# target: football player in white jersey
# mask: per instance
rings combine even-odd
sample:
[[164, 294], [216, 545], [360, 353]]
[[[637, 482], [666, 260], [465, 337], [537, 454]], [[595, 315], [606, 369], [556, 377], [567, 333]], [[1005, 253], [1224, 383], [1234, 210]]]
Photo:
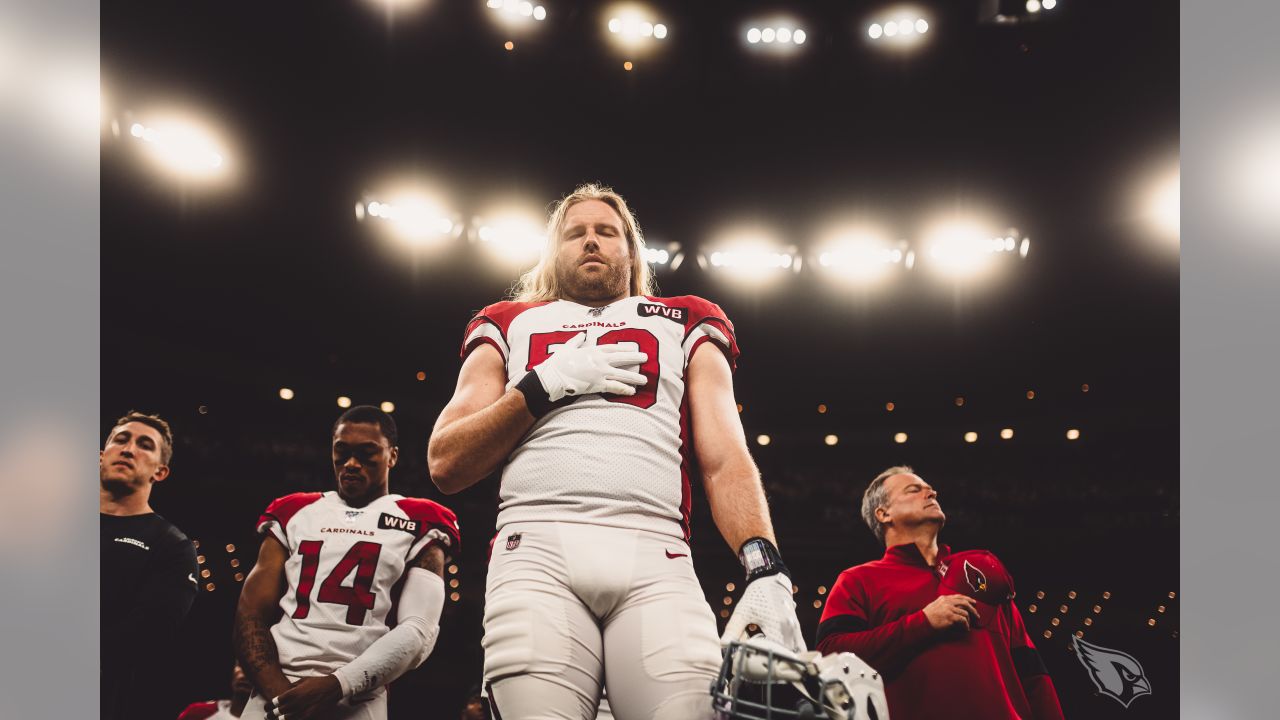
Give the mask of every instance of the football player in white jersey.
[[[264, 535], [257, 563], [245, 580], [235, 619], [234, 642], [240, 664], [256, 688], [241, 717], [246, 720], [327, 718], [386, 720], [386, 685], [425, 660], [435, 644], [445, 594], [443, 576], [447, 556], [458, 552], [459, 536], [455, 514], [430, 500], [388, 494], [389, 472], [398, 459], [397, 429], [390, 415], [372, 406], [356, 406], [345, 412], [334, 425], [331, 450], [338, 491], [292, 494], [273, 501], [259, 519], [258, 531]], [[394, 624], [389, 616], [394, 600], [398, 612]]]
[[723, 639], [737, 639], [750, 624], [789, 648], [804, 649], [787, 571], [779, 556], [759, 475], [747, 449], [730, 376], [739, 352], [732, 324], [717, 305], [697, 297], [653, 297], [640, 231], [623, 199], [610, 189], [586, 184], [562, 200], [549, 218], [547, 244], [539, 264], [522, 278], [516, 300], [487, 306], [467, 326], [456, 392], [437, 420], [427, 455], [433, 481], [446, 493], [458, 492], [502, 468], [497, 535], [488, 572], [484, 624], [485, 678], [497, 715], [506, 720], [542, 718], [594, 719], [603, 683], [618, 720], [690, 720], [712, 716], [706, 689], [717, 673], [720, 656], [713, 617], [693, 570], [689, 544], [690, 477], [700, 473], [716, 525], [747, 570], [748, 582]]

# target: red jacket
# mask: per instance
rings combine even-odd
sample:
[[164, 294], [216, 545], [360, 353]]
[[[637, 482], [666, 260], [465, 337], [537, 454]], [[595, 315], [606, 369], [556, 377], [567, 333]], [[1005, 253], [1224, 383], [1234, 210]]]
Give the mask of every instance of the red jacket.
[[[852, 652], [882, 673], [891, 716], [896, 720], [1060, 720], [1063, 716], [1056, 691], [1013, 603], [1002, 606], [995, 620], [983, 628], [934, 630], [922, 610], [937, 597], [940, 575], [927, 564], [914, 543], [888, 548], [883, 558], [843, 571], [832, 588], [819, 626], [817, 647], [822, 653]], [[950, 547], [941, 545], [937, 560], [950, 556]]]

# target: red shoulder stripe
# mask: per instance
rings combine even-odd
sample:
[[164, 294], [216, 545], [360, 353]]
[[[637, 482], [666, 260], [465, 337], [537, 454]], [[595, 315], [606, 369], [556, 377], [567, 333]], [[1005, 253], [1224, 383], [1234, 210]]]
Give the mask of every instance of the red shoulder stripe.
[[267, 523], [273, 520], [279, 524], [281, 531], [287, 535], [287, 526], [292, 517], [303, 508], [319, 500], [324, 494], [317, 492], [298, 492], [279, 498], [270, 503], [259, 519], [257, 527], [259, 533], [263, 532]]

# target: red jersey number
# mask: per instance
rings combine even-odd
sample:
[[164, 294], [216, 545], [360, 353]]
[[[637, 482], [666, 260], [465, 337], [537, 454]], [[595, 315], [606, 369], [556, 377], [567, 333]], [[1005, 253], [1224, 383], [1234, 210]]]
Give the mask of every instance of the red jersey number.
[[[636, 389], [636, 393], [630, 396], [605, 394], [603, 398], [611, 402], [629, 404], [644, 409], [652, 407], [656, 402], [660, 367], [658, 349], [658, 339], [649, 331], [639, 328], [625, 328], [607, 332], [597, 339], [596, 345], [634, 343], [639, 351], [647, 354], [647, 360], [641, 364], [639, 371], [646, 379], [646, 383]], [[564, 343], [580, 333], [576, 331], [554, 331], [543, 333], [537, 333], [530, 336], [529, 360], [525, 371], [531, 371], [551, 356], [550, 346]]]
[[[382, 545], [362, 540], [354, 544], [321, 584], [316, 600], [322, 602], [347, 606], [346, 623], [353, 625], [362, 625], [369, 611], [373, 609], [376, 597], [371, 588], [375, 577]], [[314, 587], [323, 541], [308, 540], [300, 542], [298, 551], [302, 558], [302, 566], [297, 590], [296, 609], [292, 616], [296, 619], [306, 618], [310, 612], [311, 594]], [[355, 570], [352, 586], [343, 586], [343, 582]]]

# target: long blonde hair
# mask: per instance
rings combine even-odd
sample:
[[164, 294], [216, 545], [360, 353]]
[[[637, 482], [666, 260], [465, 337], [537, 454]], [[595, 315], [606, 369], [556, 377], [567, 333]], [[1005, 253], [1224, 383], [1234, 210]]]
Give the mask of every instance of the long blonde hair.
[[555, 205], [548, 220], [546, 241], [539, 262], [519, 278], [511, 292], [512, 299], [519, 302], [553, 301], [560, 298], [562, 289], [556, 276], [556, 259], [560, 244], [560, 233], [568, 210], [574, 205], [587, 200], [596, 200], [606, 203], [620, 216], [631, 257], [630, 296], [655, 294], [654, 279], [651, 269], [644, 259], [644, 240], [638, 224], [623, 198], [611, 188], [593, 183], [588, 183], [579, 186]]

